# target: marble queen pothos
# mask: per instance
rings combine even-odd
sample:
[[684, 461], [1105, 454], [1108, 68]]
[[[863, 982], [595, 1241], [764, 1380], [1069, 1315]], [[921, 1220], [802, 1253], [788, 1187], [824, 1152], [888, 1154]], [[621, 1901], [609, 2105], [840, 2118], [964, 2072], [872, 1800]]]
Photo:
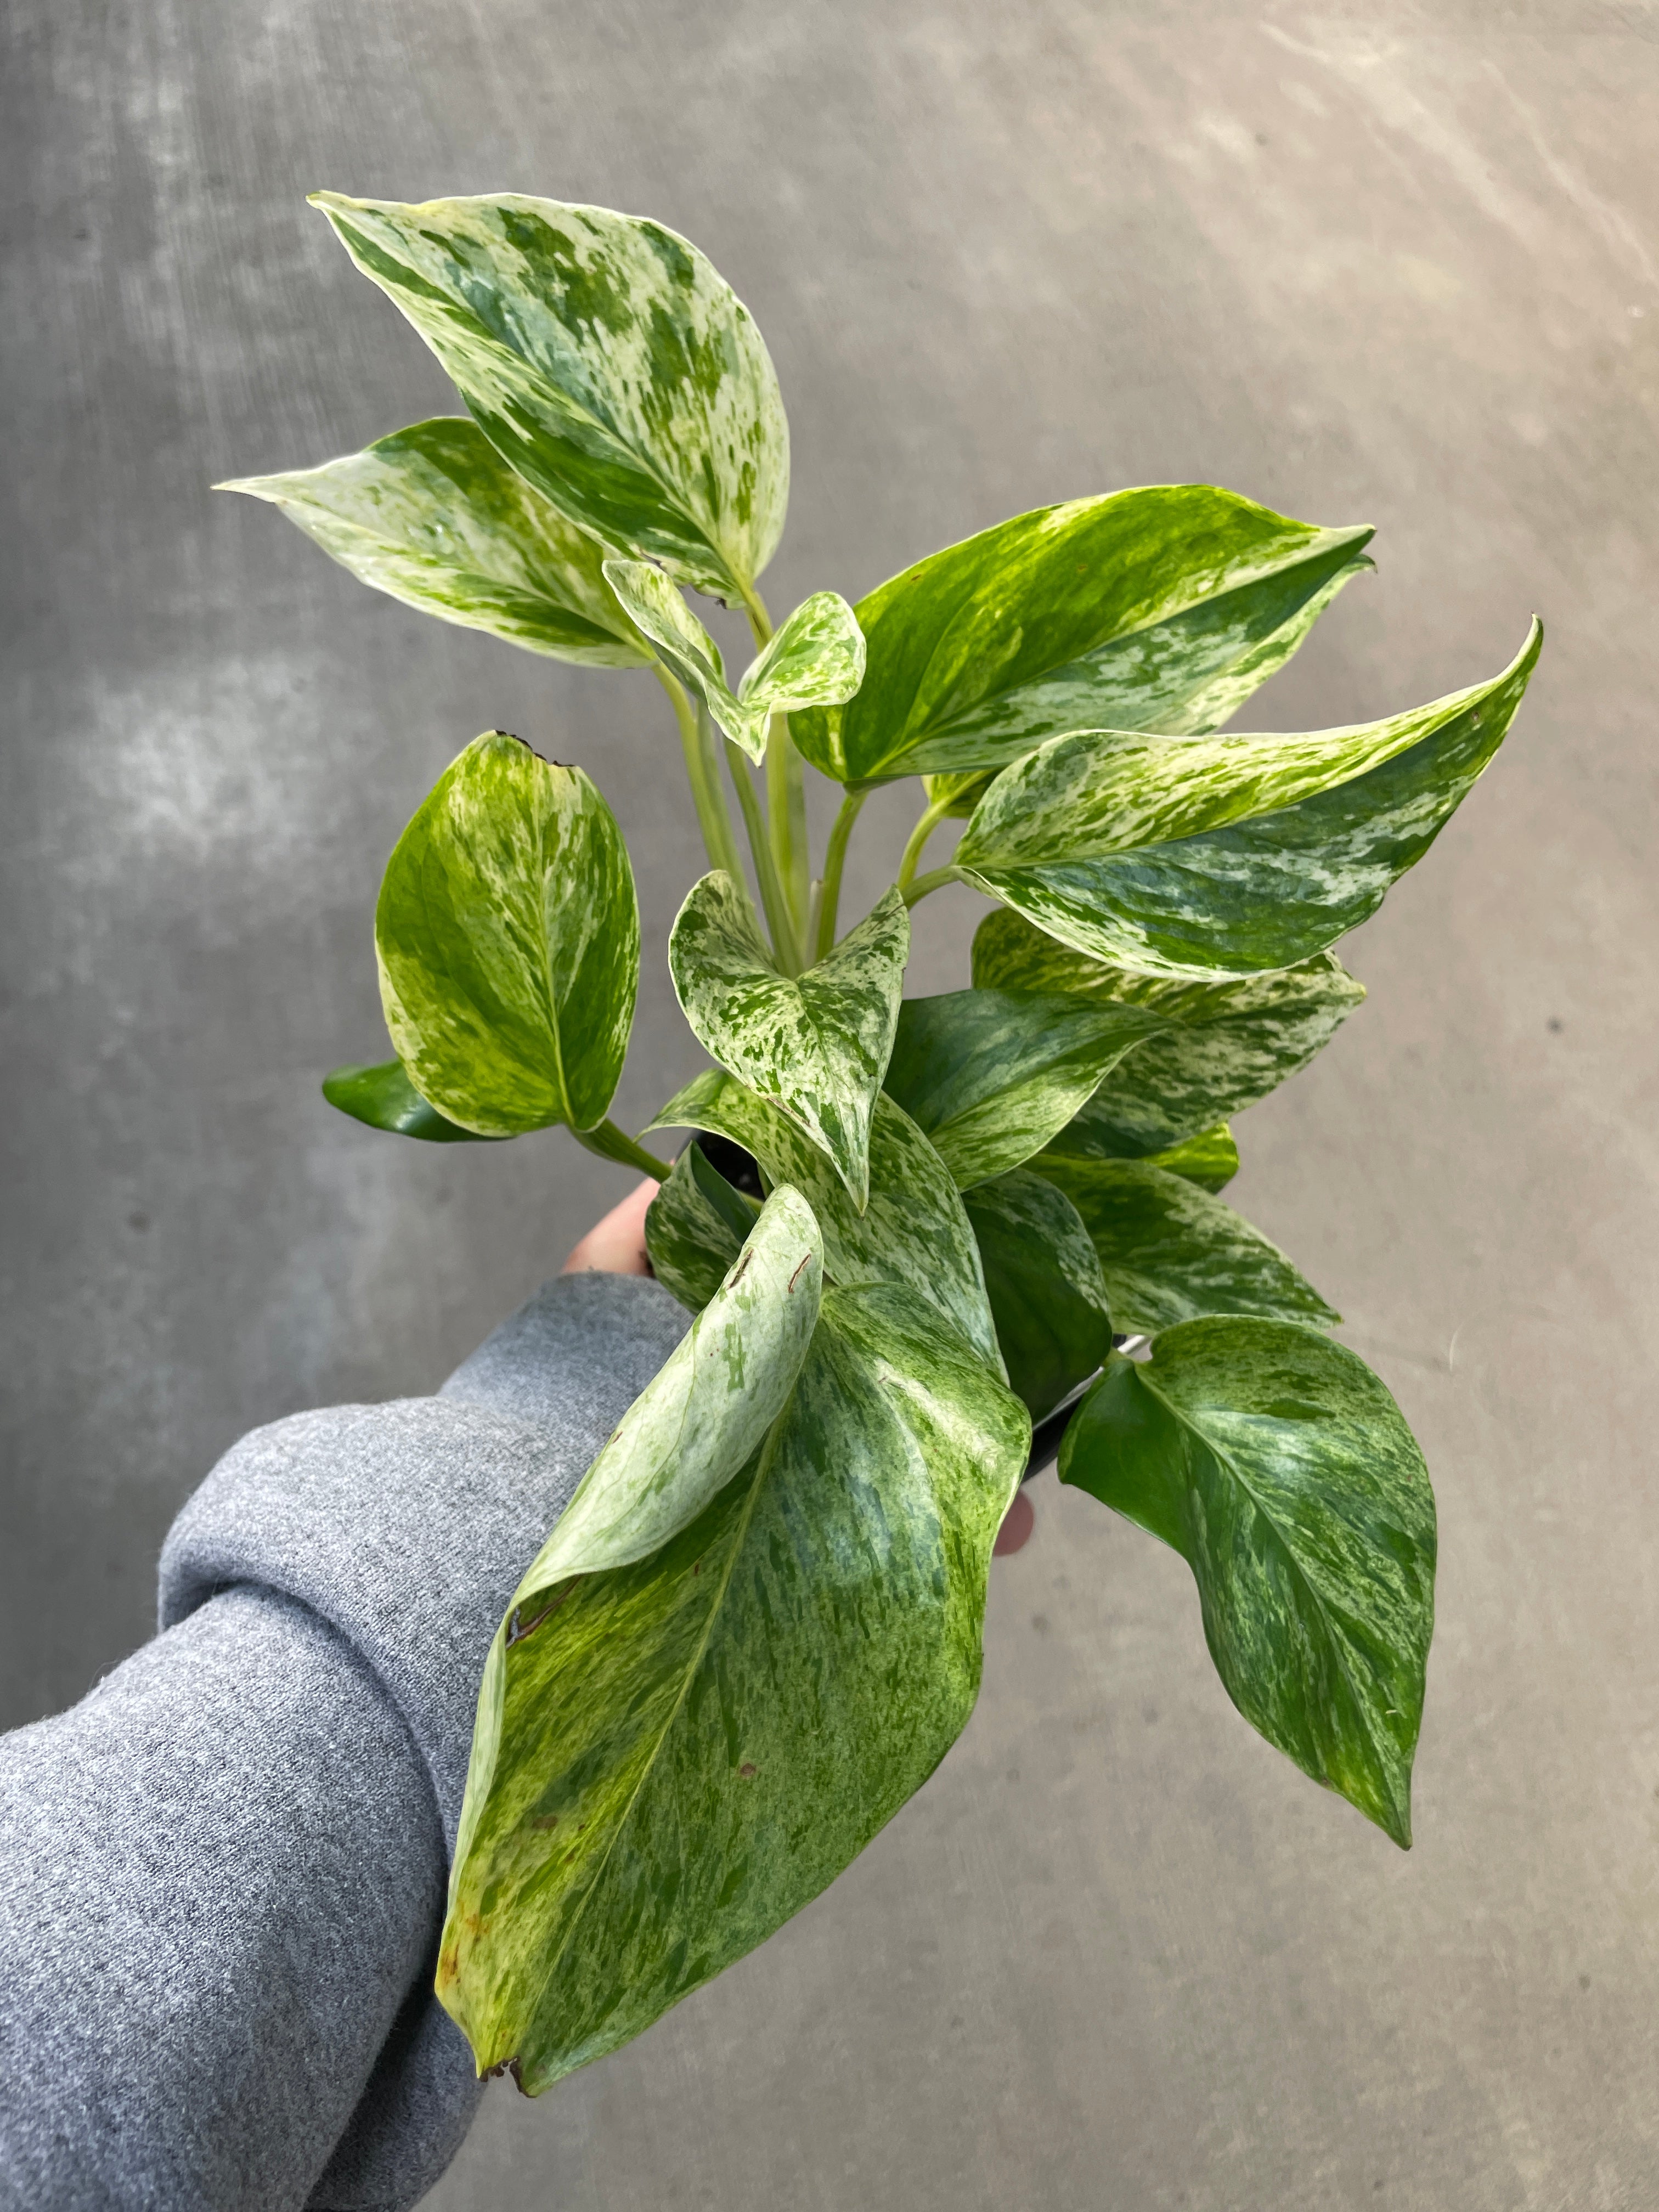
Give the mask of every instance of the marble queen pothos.
[[[555, 659], [652, 672], [671, 706], [710, 868], [685, 896], [668, 950], [678, 1001], [712, 1064], [651, 1125], [732, 1139], [757, 1163], [759, 1198], [735, 1187], [693, 1140], [671, 1166], [609, 1118], [635, 1011], [640, 951], [635, 886], [623, 836], [593, 780], [496, 731], [466, 745], [415, 813], [385, 872], [375, 941], [392, 1059], [330, 1075], [329, 1100], [369, 1126], [434, 1142], [509, 1138], [549, 1125], [659, 1180], [647, 1227], [654, 1272], [695, 1316], [684, 1340], [604, 1448], [514, 1595], [485, 1669], [437, 1985], [484, 2069], [508, 2063], [532, 2092], [627, 2039], [765, 1936], [832, 1880], [934, 1769], [974, 1705], [991, 1542], [1026, 1465], [1032, 1423], [1077, 1398], [1060, 1473], [1178, 1551], [1193, 1569], [1208, 1649], [1237, 1709], [1302, 1768], [1405, 1845], [1432, 1611], [1436, 1513], [1423, 1457], [1384, 1386], [1327, 1333], [1339, 1318], [1298, 1270], [1218, 1194], [1237, 1164], [1228, 1120], [1307, 1064], [1364, 996], [1331, 950], [1420, 858], [1502, 743], [1540, 649], [1535, 623], [1509, 668], [1470, 689], [1366, 725], [1302, 733], [1220, 732], [1366, 562], [1367, 528], [1309, 526], [1211, 485], [1158, 485], [1084, 497], [1011, 519], [918, 562], [852, 605], [819, 591], [775, 628], [757, 586], [786, 520], [789, 439], [775, 368], [752, 317], [699, 250], [657, 222], [511, 195], [405, 205], [321, 194], [315, 200], [350, 257], [433, 348], [465, 407], [318, 467], [229, 486], [275, 504], [356, 575], [414, 606]], [[957, 880], [997, 902], [972, 941], [970, 988], [929, 999], [902, 996], [912, 906]], [[922, 805], [894, 885], [845, 931], [839, 897], [849, 836], [874, 785], [920, 778]], [[757, 657], [732, 672], [686, 593], [745, 609]], [[808, 850], [806, 770], [842, 793], [823, 856]], [[966, 818], [951, 859], [924, 869], [924, 847], [951, 817]]]

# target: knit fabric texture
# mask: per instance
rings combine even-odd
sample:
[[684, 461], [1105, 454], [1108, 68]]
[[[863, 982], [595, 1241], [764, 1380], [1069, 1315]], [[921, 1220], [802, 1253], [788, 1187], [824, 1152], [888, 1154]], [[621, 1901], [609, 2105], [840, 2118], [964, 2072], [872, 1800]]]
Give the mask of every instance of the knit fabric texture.
[[433, 2185], [462, 2142], [479, 2098], [468, 2047], [429, 1992], [478, 1684], [489, 1644], [514, 1589], [605, 1437], [684, 1333], [688, 1316], [659, 1285], [638, 1279], [587, 1273], [551, 1282], [429, 1398], [301, 1414], [252, 1433], [228, 1453], [179, 1516], [161, 1554], [161, 1632], [70, 1711], [0, 1739], [0, 2206], [61, 2212], [403, 2212]]

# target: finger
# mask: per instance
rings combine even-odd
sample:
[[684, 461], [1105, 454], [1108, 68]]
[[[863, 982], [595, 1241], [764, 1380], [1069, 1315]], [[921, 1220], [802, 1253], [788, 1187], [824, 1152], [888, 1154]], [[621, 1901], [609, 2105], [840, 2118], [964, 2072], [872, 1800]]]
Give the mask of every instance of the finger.
[[582, 1237], [565, 1261], [562, 1273], [588, 1271], [644, 1275], [650, 1273], [644, 1226], [646, 1212], [659, 1187], [653, 1179], [646, 1178]]
[[1022, 1549], [1032, 1534], [1035, 1516], [1032, 1501], [1023, 1487], [1017, 1494], [1006, 1515], [994, 1545], [994, 1556], [1007, 1556]]

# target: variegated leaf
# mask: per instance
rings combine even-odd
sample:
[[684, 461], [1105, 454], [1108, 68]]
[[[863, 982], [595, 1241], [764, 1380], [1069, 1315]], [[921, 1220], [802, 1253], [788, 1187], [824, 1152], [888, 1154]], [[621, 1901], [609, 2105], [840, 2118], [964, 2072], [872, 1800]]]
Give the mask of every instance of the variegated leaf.
[[1052, 936], [1097, 959], [1152, 973], [1217, 978], [1291, 966], [1324, 949], [1375, 911], [1394, 881], [1420, 858], [1495, 752], [1522, 698], [1542, 638], [1536, 623], [1520, 656], [1498, 678], [1382, 723], [1294, 737], [1250, 735], [1173, 740], [1109, 731], [1080, 732], [1052, 739], [999, 776], [976, 809], [954, 857], [965, 878]]
[[691, 1523], [647, 1559], [566, 1582], [552, 1598], [532, 1572], [491, 1648], [437, 1978], [438, 1994], [468, 2036], [481, 2070], [509, 2063], [532, 2094], [641, 2032], [672, 2004], [754, 1947], [832, 1881], [936, 1767], [970, 1715], [980, 1680], [984, 1600], [992, 1542], [1024, 1467], [1030, 1426], [1025, 1411], [927, 1303], [895, 1285], [828, 1290], [806, 1364], [766, 1443]]
[[306, 471], [230, 481], [215, 488], [248, 494], [274, 504], [336, 560], [363, 581], [421, 611], [563, 660], [599, 666], [643, 665], [651, 655], [600, 573], [605, 549], [511, 469], [471, 419], [441, 416], [377, 441], [362, 452]]
[[782, 1185], [767, 1200], [721, 1285], [603, 1447], [525, 1578], [520, 1598], [520, 1633], [528, 1632], [525, 1595], [550, 1594], [572, 1576], [593, 1574], [643, 1559], [690, 1523], [757, 1450], [793, 1389], [816, 1325], [822, 1289], [822, 1239], [811, 1209], [797, 1191]]
[[854, 696], [862, 683], [866, 665], [866, 645], [852, 609], [838, 593], [820, 591], [802, 603], [777, 629], [745, 672], [738, 690], [746, 708], [769, 714], [841, 704]]
[[645, 1226], [647, 1251], [654, 1277], [696, 1313], [714, 1296], [736, 1260], [756, 1218], [756, 1203], [732, 1186], [709, 1162], [696, 1141], [687, 1144], [647, 1208]]
[[902, 1002], [884, 1087], [926, 1133], [963, 1190], [1018, 1166], [1061, 1132], [1107, 1073], [1164, 1026], [1156, 1012], [1081, 1000], [976, 989]]
[[518, 739], [498, 731], [479, 737], [444, 773], [405, 830], [386, 868], [375, 915], [382, 1000], [393, 1044], [413, 1085], [446, 1116], [479, 1134], [505, 1136], [556, 1123], [586, 1131], [605, 1119], [625, 1056], [637, 988], [640, 940], [634, 881], [621, 831], [600, 793], [580, 769], [548, 763]]
[[1404, 1848], [1411, 1844], [1410, 1779], [1423, 1706], [1437, 1552], [1435, 1504], [1421, 1454], [1389, 1393], [1351, 1352], [1302, 1328], [1262, 1320], [1202, 1320], [1160, 1335], [1144, 1364], [1117, 1356], [1069, 1425], [1059, 1457], [1060, 1480], [1083, 1487], [1180, 1552], [1195, 1575], [1209, 1650], [1230, 1696], [1249, 1723], [1316, 1780], [1340, 1793]]
[[1285, 1255], [1230, 1207], [1192, 1181], [1146, 1162], [1068, 1158], [1045, 1153], [1032, 1164], [1033, 1170], [1057, 1185], [1075, 1206], [1097, 1249], [1115, 1328], [1149, 1334], [1201, 1316], [1243, 1315], [1328, 1326], [1341, 1320]]
[[770, 1185], [789, 1182], [805, 1194], [823, 1233], [826, 1273], [842, 1286], [872, 1282], [904, 1285], [934, 1307], [1001, 1376], [1002, 1369], [975, 1238], [959, 1194], [938, 1153], [906, 1114], [885, 1094], [878, 1094], [872, 1119], [867, 1206], [860, 1213], [825, 1156], [781, 1114], [736, 1079], [718, 1070], [697, 1077], [664, 1107], [650, 1127], [706, 1129], [728, 1139], [753, 1154]]
[[[1237, 1148], [1229, 1125], [1224, 1122], [1152, 1154], [1129, 1156], [1140, 1158], [1142, 1164], [1175, 1174], [1212, 1193], [1218, 1193], [1237, 1175], [1240, 1163]], [[1065, 1152], [1073, 1133], [1079, 1127], [1079, 1116], [1056, 1139], [1043, 1157]], [[1095, 1152], [1086, 1157], [1118, 1157]]]
[[771, 715], [792, 708], [848, 698], [856, 690], [863, 672], [863, 641], [849, 607], [832, 592], [816, 594], [794, 611], [748, 668], [735, 694], [729, 688], [719, 646], [661, 569], [649, 563], [612, 558], [604, 563], [604, 574], [617, 599], [674, 675], [702, 702], [722, 732], [757, 763], [765, 756]]
[[1012, 1386], [1038, 1421], [1103, 1364], [1111, 1348], [1112, 1322], [1100, 1263], [1082, 1220], [1062, 1191], [1039, 1175], [1018, 1168], [966, 1192], [963, 1200], [979, 1248], [993, 1317]]
[[1056, 1149], [1103, 1157], [1134, 1157], [1157, 1152], [1255, 1103], [1306, 1065], [1364, 997], [1364, 988], [1328, 952], [1288, 969], [1224, 981], [1199, 981], [1139, 974], [1097, 961], [1048, 936], [1008, 908], [986, 916], [974, 939], [972, 973], [976, 985], [1009, 991], [1070, 994], [1103, 1003], [1134, 1006], [1159, 1013], [1170, 1026], [1112, 1072], [1054, 1143]]
[[711, 1056], [795, 1124], [831, 1162], [860, 1212], [868, 1196], [870, 1119], [892, 1046], [909, 939], [908, 917], [900, 893], [891, 889], [866, 919], [814, 967], [795, 979], [781, 975], [757, 928], [749, 901], [729, 875], [715, 870], [696, 884], [677, 916], [668, 948], [672, 976], [689, 1024]]
[[433, 348], [477, 422], [507, 463], [574, 523], [606, 543], [659, 562], [680, 580], [720, 597], [739, 595], [763, 570], [781, 536], [788, 491], [788, 436], [775, 369], [750, 314], [696, 247], [659, 224], [605, 210], [513, 195], [447, 199], [412, 205], [313, 194], [359, 269], [379, 285]]
[[805, 757], [836, 780], [856, 786], [914, 774], [963, 775], [1001, 768], [1056, 732], [1085, 726], [1188, 732], [1215, 727], [1295, 650], [1319, 611], [1358, 569], [1370, 529], [1323, 530], [1289, 520], [1218, 487], [1173, 484], [1129, 490], [1025, 514], [927, 558], [865, 597], [854, 611], [869, 647], [866, 681], [849, 706], [796, 718], [793, 733]]
[[381, 1064], [337, 1067], [325, 1079], [321, 1087], [325, 1099], [337, 1109], [373, 1127], [432, 1142], [484, 1141], [477, 1133], [451, 1121], [429, 1104], [412, 1085], [400, 1061], [395, 1059]]

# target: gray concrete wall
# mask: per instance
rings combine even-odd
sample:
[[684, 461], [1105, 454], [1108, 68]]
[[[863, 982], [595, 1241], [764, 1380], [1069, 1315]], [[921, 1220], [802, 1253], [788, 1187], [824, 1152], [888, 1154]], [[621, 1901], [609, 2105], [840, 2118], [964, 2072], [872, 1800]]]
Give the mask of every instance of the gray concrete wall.
[[[659, 696], [646, 678], [567, 672], [411, 615], [353, 584], [270, 512], [209, 493], [214, 477], [317, 460], [453, 402], [423, 349], [302, 204], [314, 185], [409, 198], [506, 186], [653, 212], [700, 241], [753, 306], [776, 356], [795, 431], [794, 520], [768, 591], [860, 590], [926, 550], [1038, 501], [1143, 480], [1212, 478], [1323, 522], [1375, 521], [1381, 573], [1350, 592], [1262, 708], [1281, 727], [1340, 721], [1415, 702], [1500, 666], [1538, 607], [1552, 636], [1516, 735], [1432, 855], [1348, 950], [1372, 1000], [1313, 1071], [1243, 1121], [1238, 1202], [1340, 1306], [1424, 1439], [1443, 1509], [1441, 1605], [1408, 1858], [1253, 1738], [1214, 1680], [1181, 1563], [1045, 1478], [1035, 1541], [995, 1575], [985, 1697], [937, 1779], [823, 1899], [647, 2038], [531, 2107], [499, 2087], [437, 2207], [1097, 2208], [1640, 2208], [1659, 2203], [1659, 1688], [1656, 1688], [1656, 815], [1659, 14], [1647, 0], [1089, 6], [1075, 0], [657, 4], [13, 0], [0, 143], [7, 173], [3, 963], [4, 1720], [69, 1701], [148, 1632], [155, 1547], [180, 1498], [242, 1428], [312, 1401], [423, 1389], [541, 1278], [623, 1180], [554, 1137], [480, 1155], [377, 1141], [321, 1105], [318, 1072], [379, 1048], [369, 921], [380, 865], [435, 771], [477, 729], [503, 725], [590, 767], [632, 839], [646, 914], [647, 978], [622, 1112], [641, 1121], [696, 1062], [662, 973], [665, 930], [698, 859]], [[923, 908], [919, 987], [963, 979], [968, 907]], [[878, 808], [855, 890], [885, 879], [905, 818]]]

